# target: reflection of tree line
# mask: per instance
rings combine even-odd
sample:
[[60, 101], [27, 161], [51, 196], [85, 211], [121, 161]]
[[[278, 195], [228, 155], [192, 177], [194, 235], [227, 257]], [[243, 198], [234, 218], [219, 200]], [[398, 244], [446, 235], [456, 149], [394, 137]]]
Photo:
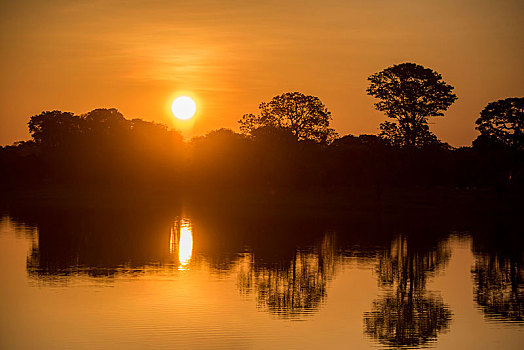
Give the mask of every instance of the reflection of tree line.
[[259, 307], [284, 318], [296, 318], [312, 312], [319, 308], [326, 297], [327, 282], [334, 276], [337, 259], [335, 252], [334, 235], [325, 235], [320, 246], [307, 250], [298, 250], [290, 260], [283, 264], [273, 265], [257, 264], [253, 254], [247, 254], [242, 258], [238, 281], [240, 291], [244, 294], [255, 294]]
[[477, 260], [472, 271], [475, 281], [475, 289], [474, 293], [475, 300], [488, 318], [495, 318], [500, 320], [517, 321], [523, 321], [524, 313], [524, 270], [521, 263], [510, 259], [505, 259], [495, 255], [488, 254], [477, 256]]
[[446, 329], [451, 319], [451, 312], [436, 292], [428, 292], [425, 288], [427, 277], [437, 270], [442, 268], [450, 256], [450, 252], [440, 245], [433, 249], [416, 249], [405, 237], [401, 236], [392, 242], [391, 249], [386, 249], [378, 258], [376, 271], [378, 276], [379, 285], [386, 290], [385, 294], [373, 302], [372, 311], [364, 314], [365, 333], [387, 345], [394, 346], [419, 346], [430, 341], [436, 340], [438, 333]]
[[[333, 231], [338, 232], [336, 243], [333, 235], [327, 235], [317, 242], [318, 232], [322, 232], [322, 224], [314, 225], [307, 220], [301, 223], [288, 219], [258, 221], [252, 218], [228, 217], [217, 215], [218, 219], [200, 213], [192, 223], [198, 243], [195, 247], [197, 256], [204, 256], [212, 271], [230, 273], [233, 266], [240, 266], [238, 281], [240, 292], [255, 296], [260, 308], [281, 317], [297, 318], [318, 310], [327, 298], [327, 286], [343, 256], [365, 256], [368, 264], [375, 264], [379, 285], [386, 293], [374, 302], [371, 310], [363, 316], [366, 333], [384, 343], [392, 345], [421, 345], [435, 339], [439, 333], [448, 327], [451, 313], [437, 293], [426, 290], [426, 282], [431, 275], [444, 266], [451, 253], [436, 242], [445, 238], [433, 232], [424, 237], [416, 232], [392, 241], [388, 249], [380, 248], [387, 245], [388, 235], [373, 231], [358, 237], [342, 229], [350, 227], [350, 232], [357, 232], [356, 226], [346, 223]], [[109, 212], [48, 209], [39, 213], [33, 210], [18, 215], [14, 222], [23, 222], [32, 227], [38, 227], [38, 237], [28, 257], [27, 266], [29, 274], [35, 278], [65, 275], [110, 276], [126, 271], [138, 272], [152, 266], [161, 267], [177, 263], [177, 248], [170, 241], [171, 227], [177, 227], [171, 210], [161, 210]], [[508, 242], [507, 235], [490, 232], [486, 235], [501, 237], [499, 244], [474, 236], [475, 267], [472, 272], [474, 277], [475, 300], [487, 316], [521, 322], [523, 310], [523, 292], [522, 243], [517, 233]], [[237, 254], [247, 246], [252, 247], [249, 253]], [[349, 243], [353, 248], [343, 250]], [[311, 248], [297, 249], [297, 245]]]
[[120, 212], [46, 210], [37, 214], [31, 214], [30, 220], [35, 221], [38, 228], [37, 232], [36, 241], [27, 258], [27, 271], [33, 277], [38, 278], [42, 277], [83, 275], [97, 277], [112, 276], [121, 272], [134, 273], [140, 272], [145, 267], [172, 262], [172, 257], [169, 251], [169, 229], [173, 218], [158, 212], [152, 211], [145, 214], [136, 214], [132, 216], [128, 211]]
[[474, 280], [474, 299], [487, 318], [499, 321], [522, 322], [524, 317], [524, 271], [521, 232], [512, 232], [506, 229], [497, 229], [495, 235], [481, 236], [475, 241], [474, 247], [476, 259], [472, 272]]

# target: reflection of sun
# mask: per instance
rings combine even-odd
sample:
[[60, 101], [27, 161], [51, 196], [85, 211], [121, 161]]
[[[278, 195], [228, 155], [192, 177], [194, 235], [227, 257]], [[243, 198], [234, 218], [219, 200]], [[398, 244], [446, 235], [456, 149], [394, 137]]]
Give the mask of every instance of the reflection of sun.
[[179, 254], [179, 261], [182, 266], [187, 265], [191, 259], [192, 254], [193, 242], [192, 231], [190, 226], [188, 222], [182, 222], [180, 229]]
[[194, 100], [190, 97], [186, 96], [179, 96], [172, 102], [171, 108], [173, 115], [177, 118], [183, 120], [191, 119], [194, 115], [196, 111], [196, 104]]
[[170, 254], [174, 254], [178, 253], [179, 266], [179, 270], [187, 270], [192, 257], [193, 243], [192, 228], [190, 220], [186, 219], [177, 219], [173, 224], [171, 228], [170, 240], [169, 247]]

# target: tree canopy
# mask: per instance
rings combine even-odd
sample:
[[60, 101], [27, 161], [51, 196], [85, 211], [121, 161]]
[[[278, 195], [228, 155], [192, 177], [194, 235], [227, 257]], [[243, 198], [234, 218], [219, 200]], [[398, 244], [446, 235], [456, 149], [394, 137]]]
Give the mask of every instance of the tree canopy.
[[45, 111], [37, 115], [32, 116], [28, 124], [30, 133], [35, 143], [43, 145], [47, 147], [57, 147], [65, 143], [67, 143], [79, 133], [80, 129], [80, 119], [69, 112], [55, 111]]
[[386, 116], [398, 121], [381, 123], [381, 136], [394, 144], [411, 147], [419, 147], [436, 142], [437, 138], [430, 132], [427, 124], [429, 117], [442, 116], [444, 111], [457, 99], [452, 86], [444, 82], [440, 74], [428, 68], [412, 63], [402, 63], [385, 69], [368, 77], [370, 84], [367, 90], [368, 94], [381, 100], [374, 105], [380, 111], [385, 112]]
[[259, 107], [260, 111], [260, 115], [249, 114], [245, 114], [239, 122], [241, 132], [249, 135], [253, 135], [254, 130], [263, 127], [275, 127], [289, 130], [298, 140], [310, 140], [321, 143], [328, 143], [332, 141], [336, 135], [333, 129], [329, 128], [331, 118], [331, 114], [318, 97], [303, 94], [299, 92], [290, 92], [277, 96], [273, 97], [271, 101], [261, 103]]
[[518, 98], [509, 98], [489, 103], [483, 110], [476, 121], [477, 127], [481, 134], [476, 141], [478, 143], [480, 138], [487, 142], [501, 145], [510, 149], [520, 151], [524, 150], [524, 97]]
[[170, 179], [178, 181], [181, 177], [181, 165], [184, 148], [183, 136], [177, 131], [168, 129], [165, 125], [138, 119], [127, 120], [117, 109], [100, 108], [81, 115], [56, 110], [43, 112], [31, 117], [28, 125], [32, 138], [31, 145], [21, 145], [20, 150], [32, 151], [33, 161], [44, 175], [45, 180], [51, 183], [80, 183], [115, 184], [127, 185], [133, 183], [165, 183]]

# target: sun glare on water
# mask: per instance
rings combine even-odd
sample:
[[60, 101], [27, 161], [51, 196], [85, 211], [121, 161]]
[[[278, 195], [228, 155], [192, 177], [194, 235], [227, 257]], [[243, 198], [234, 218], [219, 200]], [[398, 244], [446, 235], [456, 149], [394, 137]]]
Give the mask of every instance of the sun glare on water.
[[183, 268], [190, 262], [192, 254], [193, 243], [193, 239], [190, 225], [185, 225], [181, 226], [180, 230], [179, 253], [178, 251], [179, 257], [179, 261]]
[[193, 247], [193, 238], [191, 222], [187, 219], [182, 219], [175, 221], [171, 229], [170, 241], [169, 250], [172, 255], [178, 254], [178, 260], [180, 264], [179, 269], [182, 270], [186, 270], [191, 260]]
[[186, 96], [180, 96], [175, 99], [172, 104], [171, 107], [172, 112], [175, 117], [182, 120], [186, 120], [191, 119], [194, 115], [196, 111], [196, 104], [194, 100], [190, 97]]

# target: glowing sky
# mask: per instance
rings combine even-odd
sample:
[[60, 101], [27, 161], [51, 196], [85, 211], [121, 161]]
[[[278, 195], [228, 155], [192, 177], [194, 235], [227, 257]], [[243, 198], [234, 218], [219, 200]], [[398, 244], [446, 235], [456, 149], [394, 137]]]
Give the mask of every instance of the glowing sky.
[[[378, 133], [378, 124], [386, 118], [372, 108], [374, 99], [366, 95], [367, 76], [394, 64], [412, 61], [442, 73], [445, 81], [454, 86], [459, 99], [431, 128], [439, 138], [455, 146], [469, 145], [476, 136], [474, 121], [487, 102], [504, 98], [522, 96], [524, 91], [523, 3], [519, 1], [465, 0], [392, 1], [388, 0], [259, 1], [93, 0], [83, 1], [49, 0], [43, 1], [3, 0], [0, 5], [0, 43], [3, 51], [0, 60], [0, 146], [28, 138], [27, 121], [31, 115], [52, 109], [84, 113], [98, 107], [116, 107], [127, 117], [158, 121], [179, 129], [189, 138], [224, 126], [238, 131], [237, 121], [245, 113], [256, 113], [259, 103], [286, 91], [297, 91], [318, 96], [333, 114], [333, 127], [341, 134]], [[198, 113], [189, 125], [175, 120], [170, 111], [171, 98], [181, 94], [191, 95], [198, 103]]]

